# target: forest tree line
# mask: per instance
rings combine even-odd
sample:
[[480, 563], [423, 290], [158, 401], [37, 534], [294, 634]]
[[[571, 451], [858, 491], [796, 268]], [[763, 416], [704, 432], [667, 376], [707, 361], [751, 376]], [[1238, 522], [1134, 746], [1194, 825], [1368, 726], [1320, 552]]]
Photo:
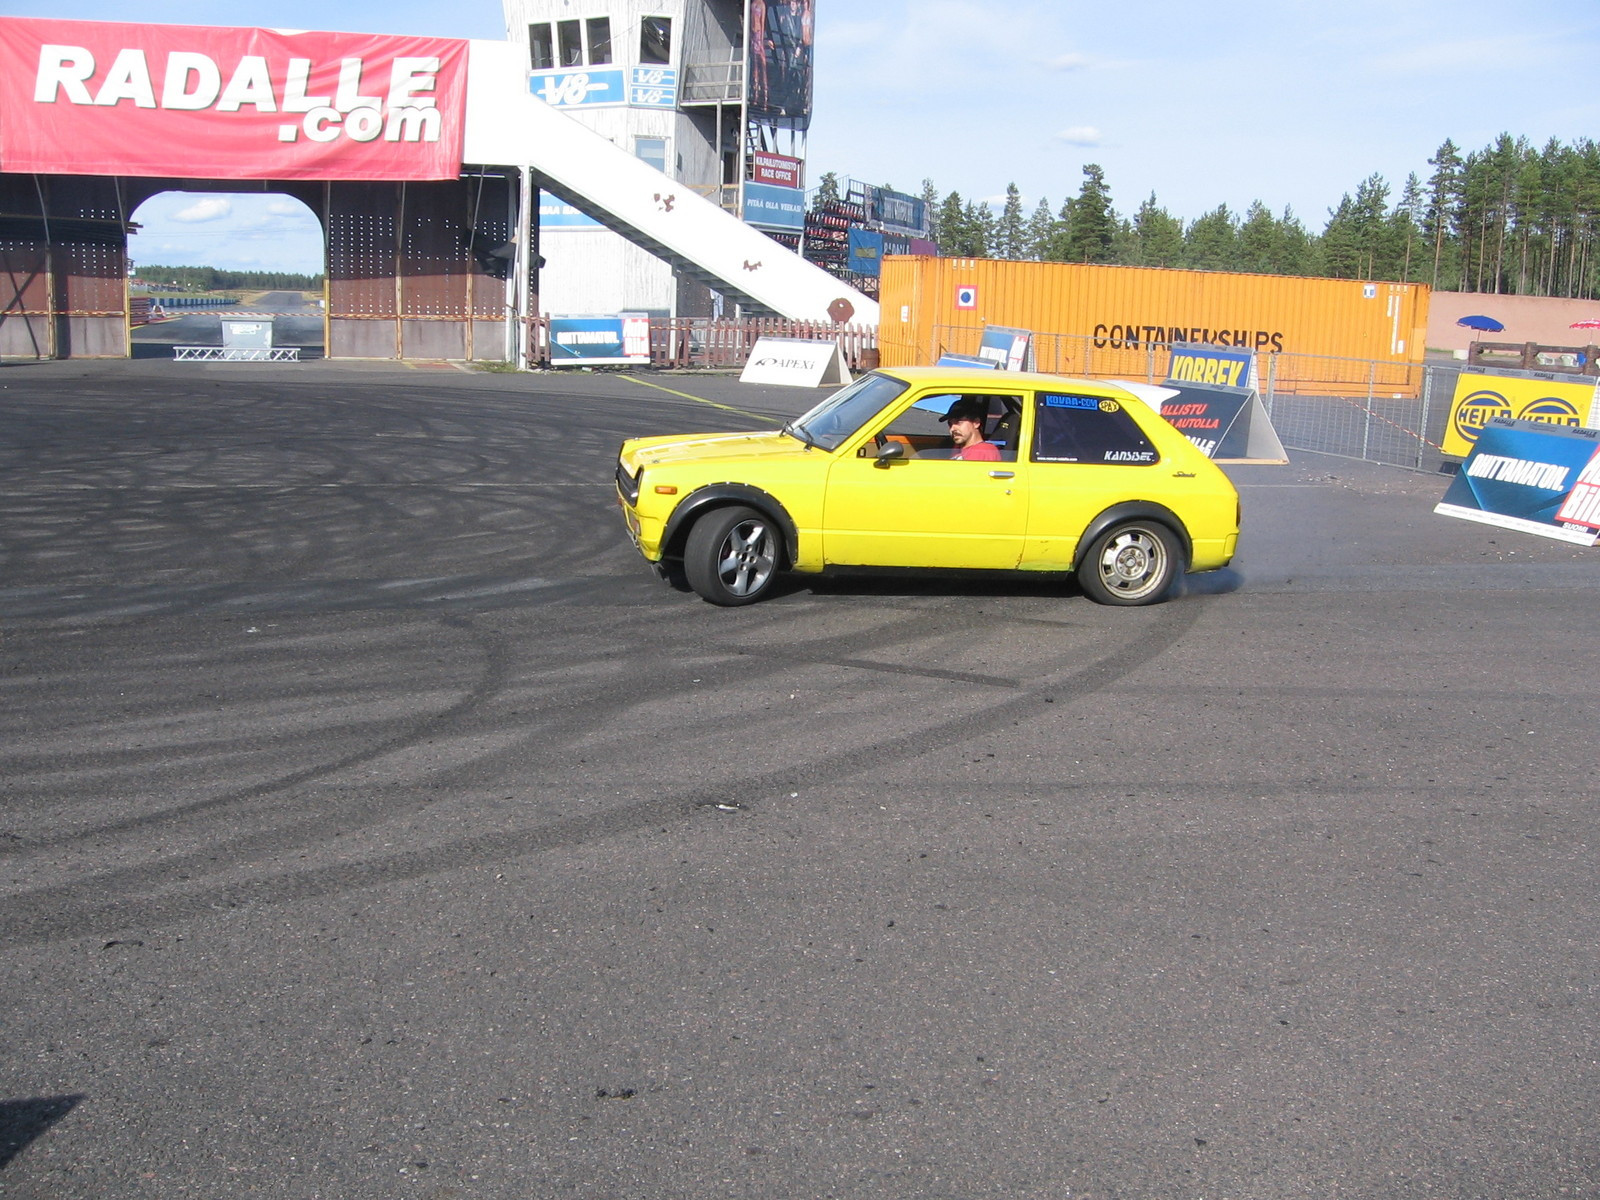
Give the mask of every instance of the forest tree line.
[[232, 271], [203, 266], [182, 267], [153, 265], [135, 267], [134, 281], [153, 288], [169, 287], [175, 290], [200, 292], [262, 290], [321, 291], [324, 276], [268, 271]]
[[[1079, 191], [1056, 208], [1042, 198], [1029, 214], [1014, 183], [998, 211], [988, 203], [965, 199], [953, 191], [941, 198], [931, 179], [924, 181], [921, 196], [932, 216], [931, 235], [943, 255], [1180, 268], [1423, 283], [1442, 290], [1589, 298], [1600, 294], [1600, 143], [1584, 138], [1569, 146], [1554, 138], [1541, 147], [1503, 133], [1490, 147], [1465, 153], [1447, 139], [1430, 159], [1427, 180], [1412, 172], [1397, 193], [1381, 175], [1373, 174], [1343, 196], [1320, 231], [1313, 231], [1289, 208], [1276, 215], [1258, 200], [1239, 214], [1222, 205], [1187, 223], [1169, 213], [1152, 194], [1127, 216], [1116, 210], [1101, 166], [1087, 164]], [[820, 191], [837, 190], [837, 179], [825, 177]]]

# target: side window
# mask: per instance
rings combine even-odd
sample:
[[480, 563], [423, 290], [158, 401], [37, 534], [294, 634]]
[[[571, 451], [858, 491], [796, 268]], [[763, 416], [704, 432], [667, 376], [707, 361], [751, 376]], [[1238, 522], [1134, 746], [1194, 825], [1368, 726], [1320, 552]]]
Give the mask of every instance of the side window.
[[[1022, 400], [1019, 396], [951, 392], [925, 395], [881, 431], [884, 437], [906, 443], [909, 458], [950, 458], [954, 448], [949, 428], [941, 419], [951, 406], [964, 398], [979, 401], [985, 409], [984, 439], [996, 445], [1003, 461], [1015, 461]], [[862, 454], [870, 457], [876, 449], [870, 445], [863, 448]]]
[[671, 18], [662, 16], [648, 16], [641, 19], [641, 35], [639, 57], [639, 62], [645, 64], [669, 64], [671, 60]]
[[552, 38], [552, 27], [548, 22], [529, 25], [530, 62], [532, 70], [546, 70], [555, 67], [554, 46]]
[[586, 22], [589, 52], [588, 60], [591, 65], [608, 64], [612, 61], [610, 23], [608, 17], [589, 18]]
[[1034, 462], [1059, 462], [1093, 464], [1149, 465], [1158, 462], [1159, 454], [1136, 421], [1116, 399], [1051, 393], [1038, 393], [1035, 402], [1035, 426], [1031, 457]]
[[637, 136], [635, 140], [635, 156], [661, 172], [666, 172], [667, 152], [667, 142], [666, 138]]
[[566, 67], [583, 65], [583, 55], [581, 37], [581, 23], [577, 20], [564, 20], [556, 23], [560, 65]]

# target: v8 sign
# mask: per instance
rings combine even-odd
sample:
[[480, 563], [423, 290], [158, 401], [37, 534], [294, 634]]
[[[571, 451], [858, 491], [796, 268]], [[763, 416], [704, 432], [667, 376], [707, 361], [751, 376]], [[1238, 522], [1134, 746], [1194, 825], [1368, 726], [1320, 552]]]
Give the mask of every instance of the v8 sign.
[[462, 40], [319, 32], [290, 33], [253, 29], [0, 18], [0, 170], [12, 172], [266, 179], [409, 180], [455, 178], [460, 170], [468, 43]]

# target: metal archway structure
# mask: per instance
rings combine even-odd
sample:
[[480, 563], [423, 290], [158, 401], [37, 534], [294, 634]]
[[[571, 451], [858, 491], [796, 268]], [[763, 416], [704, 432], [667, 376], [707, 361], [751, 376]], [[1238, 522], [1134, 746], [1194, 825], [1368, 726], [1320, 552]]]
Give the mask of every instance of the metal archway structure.
[[493, 253], [513, 240], [519, 201], [519, 172], [514, 169], [466, 168], [457, 180], [405, 181], [228, 180], [0, 173], [0, 357], [126, 357], [129, 351], [128, 216], [144, 200], [163, 191], [272, 191], [294, 196], [319, 217], [324, 233], [326, 272], [326, 347], [330, 358], [503, 360], [512, 354], [508, 262]]

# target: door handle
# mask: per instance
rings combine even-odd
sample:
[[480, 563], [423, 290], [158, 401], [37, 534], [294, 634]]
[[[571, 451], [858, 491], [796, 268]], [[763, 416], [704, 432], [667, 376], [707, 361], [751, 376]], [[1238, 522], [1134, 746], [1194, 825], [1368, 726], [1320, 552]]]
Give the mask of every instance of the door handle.
[[994, 470], [987, 472], [991, 478], [1002, 479], [1009, 479], [1014, 478], [1015, 471]]

